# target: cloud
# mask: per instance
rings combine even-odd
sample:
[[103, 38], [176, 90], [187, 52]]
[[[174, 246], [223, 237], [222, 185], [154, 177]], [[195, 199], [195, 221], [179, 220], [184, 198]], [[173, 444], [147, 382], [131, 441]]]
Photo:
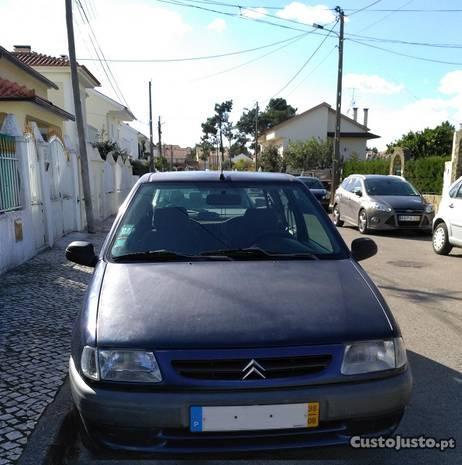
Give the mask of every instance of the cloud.
[[450, 95], [457, 94], [462, 94], [462, 70], [458, 70], [456, 71], [448, 72], [440, 81], [439, 91], [444, 94]]
[[373, 75], [349, 73], [344, 78], [344, 86], [347, 88], [354, 88], [363, 93], [382, 95], [390, 95], [399, 93], [404, 89], [404, 85], [395, 83], [377, 75]]
[[224, 20], [220, 18], [215, 18], [212, 22], [208, 24], [207, 29], [216, 32], [220, 33], [225, 31], [227, 26], [225, 20]]
[[292, 2], [277, 13], [277, 16], [286, 19], [291, 19], [299, 21], [303, 23], [311, 25], [314, 23], [324, 25], [335, 21], [336, 17], [332, 10], [328, 6], [321, 4], [312, 6], [297, 2]]
[[248, 8], [242, 9], [241, 14], [242, 16], [253, 19], [258, 19], [264, 16], [267, 12], [266, 8], [260, 7], [256, 7], [258, 8]]

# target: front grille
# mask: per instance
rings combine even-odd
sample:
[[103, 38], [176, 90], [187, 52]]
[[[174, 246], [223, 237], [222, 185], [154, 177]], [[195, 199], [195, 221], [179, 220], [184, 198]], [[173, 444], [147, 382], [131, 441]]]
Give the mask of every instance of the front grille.
[[305, 355], [301, 356], [266, 358], [259, 358], [254, 360], [257, 362], [250, 365], [251, 360], [247, 359], [228, 359], [206, 360], [172, 360], [172, 366], [181, 377], [204, 380], [243, 381], [253, 381], [261, 379], [271, 379], [286, 378], [309, 375], [318, 373], [322, 371], [327, 367], [331, 360], [331, 355]]

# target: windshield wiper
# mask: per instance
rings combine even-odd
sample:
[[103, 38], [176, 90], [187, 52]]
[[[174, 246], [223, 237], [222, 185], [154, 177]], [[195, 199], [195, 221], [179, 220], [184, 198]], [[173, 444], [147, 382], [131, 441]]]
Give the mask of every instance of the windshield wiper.
[[112, 259], [117, 262], [128, 261], [183, 261], [196, 260], [213, 259], [213, 257], [206, 257], [194, 255], [179, 254], [173, 251], [165, 250], [151, 250], [140, 252], [129, 253], [117, 256], [113, 256]]
[[250, 260], [258, 259], [265, 260], [272, 260], [279, 259], [283, 260], [288, 259], [299, 259], [320, 260], [317, 256], [309, 252], [289, 253], [280, 253], [267, 251], [263, 249], [255, 247], [253, 248], [228, 249], [216, 250], [201, 252], [201, 256], [213, 257], [214, 256], [225, 256], [233, 259]]

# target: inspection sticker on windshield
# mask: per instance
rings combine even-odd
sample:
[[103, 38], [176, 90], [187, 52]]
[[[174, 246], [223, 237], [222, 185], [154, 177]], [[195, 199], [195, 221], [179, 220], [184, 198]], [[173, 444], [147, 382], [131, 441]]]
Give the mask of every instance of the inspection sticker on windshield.
[[420, 216], [404, 215], [400, 215], [399, 218], [400, 221], [409, 221], [411, 222], [420, 221]]
[[318, 401], [308, 403], [272, 405], [232, 406], [214, 406], [204, 407], [192, 406], [190, 409], [190, 428], [192, 432], [217, 431], [271, 430], [274, 429], [311, 428], [319, 426], [319, 416], [320, 410]]

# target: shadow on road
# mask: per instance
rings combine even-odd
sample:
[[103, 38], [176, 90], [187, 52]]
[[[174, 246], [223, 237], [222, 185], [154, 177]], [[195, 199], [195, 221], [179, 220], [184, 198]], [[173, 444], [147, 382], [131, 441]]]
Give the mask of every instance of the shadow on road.
[[402, 450], [356, 450], [349, 447], [342, 447], [322, 449], [309, 449], [291, 452], [279, 451], [269, 453], [239, 454], [218, 454], [203, 456], [192, 455], [186, 462], [185, 457], [157, 455], [149, 458], [126, 455], [100, 454], [96, 457], [83, 447], [76, 437], [76, 455], [66, 463], [77, 465], [104, 465], [133, 464], [140, 465], [174, 463], [218, 465], [225, 464], [231, 460], [236, 464], [255, 463], [264, 464], [271, 460], [271, 464], [301, 464], [307, 461], [316, 460], [319, 465], [335, 462], [349, 464], [363, 463], [372, 465], [423, 464], [453, 465], [462, 462], [462, 409], [462, 374], [414, 352], [407, 352], [414, 376], [414, 389], [410, 405], [396, 434], [408, 437], [424, 436], [439, 439], [455, 438], [458, 449], [444, 451], [424, 449]]

